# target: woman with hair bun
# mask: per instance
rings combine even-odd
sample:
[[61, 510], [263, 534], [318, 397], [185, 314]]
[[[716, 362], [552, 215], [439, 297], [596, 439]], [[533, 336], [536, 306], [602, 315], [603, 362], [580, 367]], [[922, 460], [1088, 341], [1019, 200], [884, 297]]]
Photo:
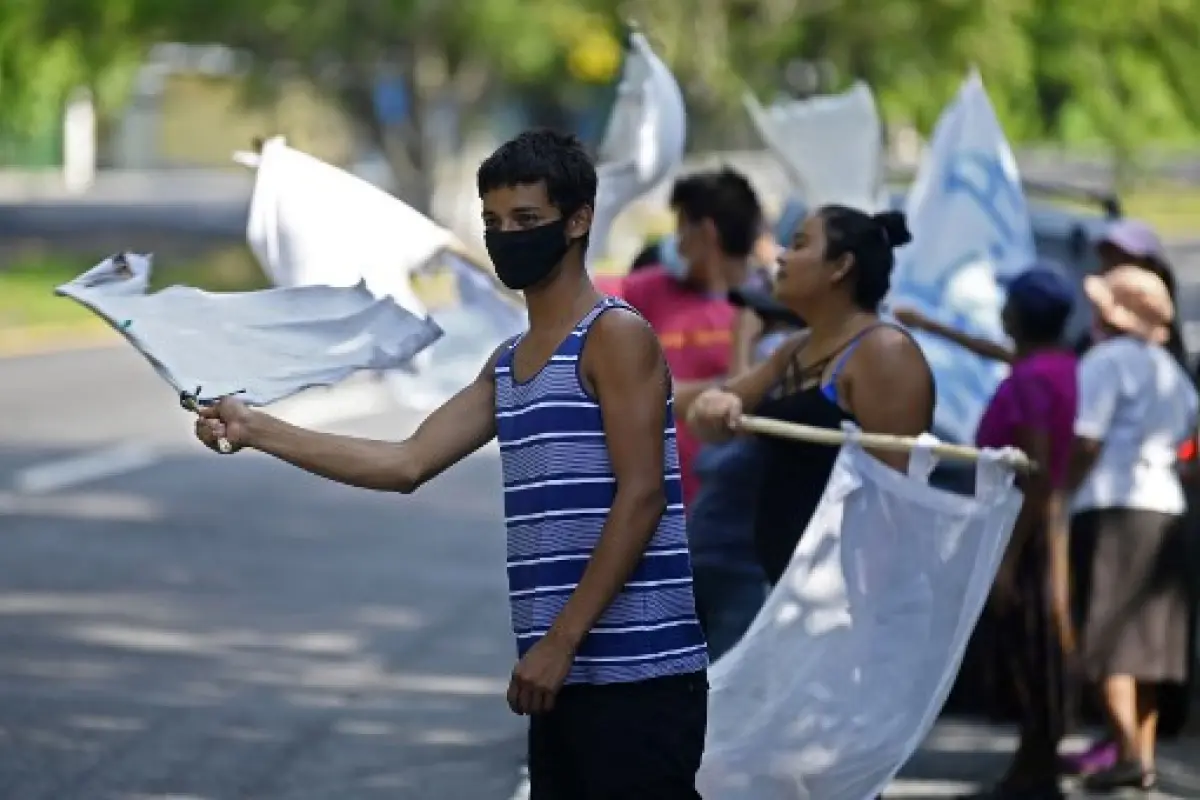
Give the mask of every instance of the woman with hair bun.
[[[912, 239], [902, 212], [871, 214], [835, 204], [819, 209], [797, 229], [790, 245], [780, 256], [774, 291], [778, 300], [808, 324], [808, 329], [793, 336], [767, 360], [718, 389], [709, 389], [694, 402], [688, 421], [695, 432], [712, 442], [726, 440], [735, 434], [743, 410], [785, 421], [836, 430], [850, 420], [866, 432], [914, 436], [931, 428], [934, 408], [934, 384], [930, 367], [914, 340], [903, 330], [880, 319], [877, 308], [889, 290], [895, 250]], [[764, 474], [757, 506], [755, 533], [757, 555], [772, 586], [780, 580], [824, 490], [839, 451], [826, 445], [766, 438]], [[907, 468], [906, 453], [878, 453], [877, 457], [900, 470]]]

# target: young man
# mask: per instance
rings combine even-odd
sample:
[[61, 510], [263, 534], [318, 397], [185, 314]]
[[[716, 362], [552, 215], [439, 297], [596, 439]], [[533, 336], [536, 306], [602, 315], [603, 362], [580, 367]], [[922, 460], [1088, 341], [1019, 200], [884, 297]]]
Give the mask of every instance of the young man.
[[[660, 338], [675, 383], [676, 417], [684, 420], [689, 403], [704, 390], [728, 378], [731, 369], [738, 312], [728, 300], [728, 291], [746, 280], [749, 262], [762, 228], [762, 210], [756, 194], [746, 178], [732, 169], [700, 173], [678, 179], [672, 190], [669, 203], [676, 215], [676, 243], [680, 264], [675, 270], [667, 264], [644, 268], [628, 275], [621, 286], [621, 296], [646, 318]], [[685, 503], [691, 504], [700, 486], [693, 465], [700, 443], [681, 425], [678, 436]]]
[[[767, 282], [766, 269], [754, 270], [763, 255], [773, 259], [775, 249], [763, 246], [764, 228], [760, 203], [748, 180], [740, 173], [727, 169], [682, 177], [674, 186], [669, 201], [676, 215], [675, 247], [662, 249], [660, 264], [631, 273], [625, 280], [621, 295], [649, 321], [661, 339], [675, 382], [677, 418], [683, 419], [689, 402], [702, 391], [749, 367], [752, 344], [762, 330], [755, 313], [741, 312], [730, 302], [729, 291], [736, 286], [746, 290], [748, 277]], [[766, 595], [766, 583], [754, 552], [746, 497], [755, 497], [758, 482], [752, 442], [704, 446], [681, 424], [678, 439], [698, 611], [712, 660], [719, 657], [737, 642], [759, 610]]]
[[707, 716], [706, 646], [695, 613], [674, 431], [670, 379], [657, 338], [646, 322], [620, 302], [596, 292], [583, 265], [597, 183], [594, 166], [576, 139], [541, 131], [525, 133], [499, 148], [478, 170], [487, 246], [499, 279], [527, 298], [529, 330], [497, 348], [474, 381], [433, 413], [407, 441], [391, 443], [317, 433], [291, 426], [229, 398], [202, 412], [196, 434], [211, 447], [222, 435], [234, 446], [261, 450], [313, 473], [353, 486], [408, 494], [498, 436], [504, 476], [510, 598], [519, 658], [507, 694], [513, 712], [530, 716], [529, 767], [533, 800], [698, 798], [694, 784], [703, 749]]

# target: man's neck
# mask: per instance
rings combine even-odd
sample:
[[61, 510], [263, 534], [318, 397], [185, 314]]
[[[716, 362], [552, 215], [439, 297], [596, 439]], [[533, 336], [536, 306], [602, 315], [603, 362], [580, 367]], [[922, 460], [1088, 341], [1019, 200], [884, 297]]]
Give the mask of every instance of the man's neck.
[[574, 325], [599, 299], [601, 295], [594, 287], [586, 270], [582, 265], [568, 261], [559, 268], [548, 282], [543, 285], [526, 290], [525, 295], [530, 331], [557, 330]]
[[726, 296], [731, 287], [727, 276], [738, 274], [747, 267], [747, 259], [722, 256], [695, 272], [694, 276], [689, 276], [689, 284], [698, 291], [713, 296]]

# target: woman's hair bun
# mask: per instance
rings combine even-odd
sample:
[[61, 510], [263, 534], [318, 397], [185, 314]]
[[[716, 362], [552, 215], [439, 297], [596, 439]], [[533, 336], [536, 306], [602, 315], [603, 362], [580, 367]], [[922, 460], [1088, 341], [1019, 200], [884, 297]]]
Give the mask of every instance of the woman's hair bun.
[[906, 215], [900, 211], [890, 210], [874, 214], [872, 218], [884, 231], [888, 241], [893, 249], [906, 245], [913, 239], [907, 224]]

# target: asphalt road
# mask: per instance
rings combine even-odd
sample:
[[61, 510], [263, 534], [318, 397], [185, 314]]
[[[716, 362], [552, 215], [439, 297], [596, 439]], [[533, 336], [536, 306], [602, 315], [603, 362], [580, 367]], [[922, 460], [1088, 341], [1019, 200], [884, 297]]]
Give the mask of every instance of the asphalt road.
[[[324, 482], [255, 454], [216, 457], [190, 440], [190, 420], [141, 359], [124, 347], [0, 361], [0, 796], [8, 800], [278, 800], [402, 798], [417, 800], [506, 800], [519, 790], [524, 724], [508, 711], [502, 697], [513, 658], [504, 590], [503, 545], [496, 455], [486, 450], [408, 499], [364, 492]], [[1012, 740], [1006, 733], [972, 725], [942, 723], [888, 795], [895, 798], [948, 797], [998, 773]], [[399, 437], [410, 431], [419, 414], [396, 405], [382, 384], [365, 381], [291, 401], [281, 413], [298, 423], [370, 436]], [[1163, 767], [1176, 798], [1200, 797], [1200, 775], [1186, 776], [1179, 747]]]

